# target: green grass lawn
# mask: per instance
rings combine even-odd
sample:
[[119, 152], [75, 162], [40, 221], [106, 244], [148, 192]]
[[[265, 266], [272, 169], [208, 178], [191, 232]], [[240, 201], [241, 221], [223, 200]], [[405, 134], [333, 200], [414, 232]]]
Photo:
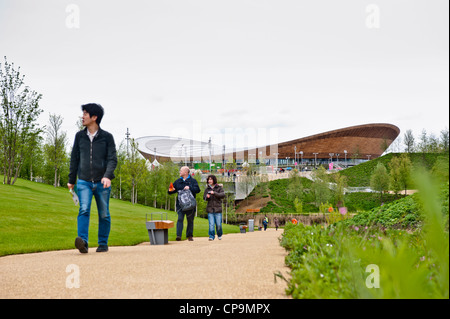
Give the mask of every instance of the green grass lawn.
[[[0, 256], [14, 254], [69, 249], [74, 249], [74, 240], [77, 235], [77, 218], [79, 206], [75, 206], [67, 189], [18, 179], [14, 186], [0, 184]], [[111, 198], [110, 204], [111, 222], [111, 231], [109, 241], [109, 246], [135, 245], [149, 240], [145, 222], [147, 213], [149, 220], [151, 212], [166, 212], [166, 211], [123, 201]], [[89, 237], [90, 247], [97, 247], [98, 215], [94, 199], [92, 203]], [[194, 218], [194, 237], [208, 237], [208, 220], [201, 218]], [[238, 233], [240, 229], [236, 226], [223, 224], [224, 233]], [[169, 229], [169, 241], [175, 240], [176, 235], [175, 228]], [[176, 223], [177, 213], [169, 211], [168, 218]], [[184, 223], [183, 240], [185, 237], [186, 219]], [[158, 214], [154, 215], [154, 219], [160, 218]]]

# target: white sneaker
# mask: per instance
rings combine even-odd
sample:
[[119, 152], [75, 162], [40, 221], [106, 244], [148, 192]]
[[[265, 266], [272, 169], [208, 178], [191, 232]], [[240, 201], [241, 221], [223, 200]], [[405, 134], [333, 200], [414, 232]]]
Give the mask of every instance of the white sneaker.
[[209, 241], [213, 241], [215, 239], [209, 238]]
[[222, 237], [218, 237], [219, 240], [222, 240]]

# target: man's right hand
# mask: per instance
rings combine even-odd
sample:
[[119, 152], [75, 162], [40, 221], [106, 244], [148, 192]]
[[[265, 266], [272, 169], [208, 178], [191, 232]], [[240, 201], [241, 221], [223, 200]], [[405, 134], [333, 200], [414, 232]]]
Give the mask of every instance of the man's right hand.
[[69, 190], [74, 188], [74, 184], [72, 184], [68, 183], [67, 185], [69, 189]]

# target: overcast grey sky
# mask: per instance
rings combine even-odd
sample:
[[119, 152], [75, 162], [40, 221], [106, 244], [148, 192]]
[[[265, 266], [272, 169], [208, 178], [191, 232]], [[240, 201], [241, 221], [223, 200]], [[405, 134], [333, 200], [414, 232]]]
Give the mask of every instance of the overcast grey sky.
[[249, 128], [261, 132], [276, 132], [276, 139], [280, 142], [349, 126], [370, 123], [389, 123], [399, 126], [402, 135], [409, 128], [417, 135], [424, 129], [438, 136], [441, 130], [449, 127], [449, 0], [307, 0], [191, 0], [108, 1], [104, 0], [0, 0], [0, 54], [21, 68], [26, 77], [26, 84], [43, 95], [40, 122], [46, 125], [50, 112], [62, 115], [71, 146], [76, 129], [76, 121], [81, 114], [80, 105], [89, 102], [101, 103], [106, 111], [102, 127], [114, 134], [117, 145], [123, 140], [127, 127], [134, 138], [151, 135], [187, 135], [205, 140], [212, 135], [214, 144], [222, 144], [218, 136], [225, 131], [238, 133]]

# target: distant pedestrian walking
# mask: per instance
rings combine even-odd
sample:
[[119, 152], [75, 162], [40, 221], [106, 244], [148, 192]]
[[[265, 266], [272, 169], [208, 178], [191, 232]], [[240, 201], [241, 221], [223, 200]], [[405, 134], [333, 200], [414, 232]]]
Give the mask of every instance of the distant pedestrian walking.
[[204, 192], [203, 199], [207, 201], [207, 205], [206, 210], [208, 214], [209, 228], [209, 240], [211, 241], [215, 239], [215, 230], [217, 231], [217, 235], [219, 240], [221, 240], [223, 235], [222, 226], [222, 200], [225, 196], [223, 188], [217, 182], [217, 178], [213, 175], [209, 175], [207, 178], [207, 186]]
[[276, 230], [278, 230], [279, 225], [279, 221], [277, 217], [274, 217], [274, 222]]
[[265, 216], [263, 221], [264, 231], [266, 231], [268, 223], [268, 218], [269, 217]]

